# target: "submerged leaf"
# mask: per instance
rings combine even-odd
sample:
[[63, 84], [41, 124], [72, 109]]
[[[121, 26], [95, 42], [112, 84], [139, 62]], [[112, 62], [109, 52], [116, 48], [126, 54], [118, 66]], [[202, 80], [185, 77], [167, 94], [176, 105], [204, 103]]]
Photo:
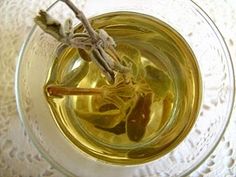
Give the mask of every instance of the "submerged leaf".
[[80, 65], [76, 68], [67, 74], [62, 80], [61, 85], [66, 86], [77, 86], [82, 79], [86, 76], [89, 70], [89, 63], [85, 61], [81, 61]]
[[[127, 39], [140, 40], [146, 39], [148, 36], [152, 36], [156, 33], [153, 33], [153, 31], [147, 30], [146, 29], [140, 30], [140, 27], [136, 26], [125, 25], [121, 24], [122, 25], [117, 24], [115, 25], [110, 25], [103, 28], [112, 36], [114, 36], [115, 41], [123, 40]], [[117, 21], [113, 21], [116, 23], [117, 23]], [[112, 21], [111, 23], [113, 23]], [[121, 23], [123, 23], [122, 21]]]
[[145, 68], [146, 73], [145, 78], [146, 81], [154, 93], [159, 97], [165, 97], [169, 89], [171, 84], [171, 80], [167, 74], [165, 72], [150, 65], [147, 65]]
[[108, 96], [114, 97], [113, 96], [113, 95], [117, 95], [118, 97], [131, 98], [135, 95], [134, 88], [132, 85], [124, 82], [123, 83], [113, 86], [108, 86], [103, 89], [106, 89], [107, 90]]
[[120, 56], [121, 57], [126, 56], [131, 59], [134, 63], [139, 64], [137, 63], [141, 62], [141, 55], [139, 51], [139, 50], [132, 46], [128, 44], [120, 43], [119, 43], [116, 48], [117, 51]]
[[125, 121], [121, 121], [119, 124], [112, 128], [102, 128], [98, 126], [95, 126], [95, 127], [103, 130], [109, 132], [113, 133], [117, 135], [124, 134], [126, 130], [125, 125], [126, 124]]
[[171, 114], [171, 112], [173, 104], [173, 94], [169, 92], [163, 101], [163, 108], [162, 121], [164, 121], [164, 122], [169, 119], [169, 117]]
[[130, 62], [132, 65], [132, 71], [135, 78], [137, 78], [137, 76], [139, 72], [139, 68], [141, 61], [141, 55], [138, 49], [135, 48], [128, 44], [120, 43], [119, 43], [116, 48], [117, 51], [119, 55], [126, 64], [127, 66]]
[[135, 105], [128, 115], [126, 124], [127, 134], [130, 140], [133, 141], [139, 142], [143, 137], [145, 133], [147, 124], [148, 124], [150, 117], [150, 109], [152, 101], [152, 95], [153, 94], [149, 93], [145, 95], [139, 95], [138, 99]]
[[181, 54], [181, 51], [175, 41], [171, 38], [169, 38], [167, 39], [162, 36], [156, 36], [157, 35], [153, 36], [153, 37], [149, 39], [149, 41], [153, 46], [154, 47], [158, 49], [159, 49], [160, 53], [161, 51], [163, 52], [167, 55], [172, 56], [170, 57], [174, 58], [179, 61], [183, 62], [183, 54]]
[[79, 118], [83, 119], [95, 125], [96, 126], [103, 128], [112, 128], [114, 127], [121, 122], [124, 116], [125, 115], [121, 114], [120, 110], [116, 109], [112, 110], [111, 110], [103, 112], [91, 112], [79, 111], [77, 110], [76, 112]]
[[137, 77], [139, 73], [139, 69], [138, 64], [134, 63], [133, 60], [126, 56], [123, 56], [122, 59], [122, 61], [125, 61], [125, 63], [131, 63], [132, 65], [132, 73], [134, 78], [137, 79]]
[[103, 112], [116, 109], [118, 108], [113, 104], [109, 103], [102, 105], [99, 109], [100, 112]]
[[79, 49], [78, 47], [78, 51], [81, 58], [86, 61], [90, 62], [91, 60], [91, 59], [89, 55], [84, 49]]

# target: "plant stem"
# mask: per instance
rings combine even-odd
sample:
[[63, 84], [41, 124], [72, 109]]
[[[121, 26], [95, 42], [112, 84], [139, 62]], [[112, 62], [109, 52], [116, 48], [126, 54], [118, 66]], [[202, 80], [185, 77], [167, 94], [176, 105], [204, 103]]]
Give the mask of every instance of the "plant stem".
[[48, 85], [50, 86], [46, 86], [47, 94], [48, 92], [50, 96], [56, 96], [73, 95], [95, 95], [102, 94], [104, 93], [104, 89], [98, 88], [85, 88], [69, 87], [65, 87], [53, 85]]
[[63, 2], [73, 11], [76, 16], [82, 23], [84, 27], [90, 36], [93, 42], [96, 43], [97, 41], [97, 34], [93, 28], [92, 27], [90, 23], [85, 16], [83, 12], [76, 7], [71, 1], [72, 0], [60, 0]]

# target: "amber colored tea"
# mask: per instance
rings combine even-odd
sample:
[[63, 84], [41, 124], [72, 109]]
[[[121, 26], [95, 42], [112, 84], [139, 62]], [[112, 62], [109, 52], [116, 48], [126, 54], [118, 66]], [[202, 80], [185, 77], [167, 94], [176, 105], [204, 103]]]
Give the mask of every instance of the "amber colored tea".
[[[48, 74], [45, 89], [48, 104], [55, 120], [58, 126], [69, 141], [83, 151], [101, 160], [114, 163], [123, 164], [137, 164], [146, 162], [157, 158], [168, 152], [179, 144], [189, 132], [194, 123], [198, 113], [201, 95], [201, 90], [200, 75], [195, 57], [190, 48], [183, 38], [173, 29], [168, 25], [157, 19], [141, 14], [126, 12], [116, 12], [94, 17], [91, 21], [92, 26], [96, 29], [105, 29], [109, 35], [113, 37], [117, 45], [116, 49], [123, 65], [129, 66], [131, 68], [130, 72], [125, 74], [117, 73], [115, 77], [115, 83], [111, 85], [107, 82], [105, 77], [94, 63], [89, 61], [88, 56], [82, 51], [68, 47], [62, 50], [53, 60], [54, 62]], [[80, 90], [70, 95], [62, 95], [52, 96], [50, 92], [50, 85], [56, 85], [63, 88], [80, 88]], [[77, 31], [83, 31], [82, 26], [78, 26]]]

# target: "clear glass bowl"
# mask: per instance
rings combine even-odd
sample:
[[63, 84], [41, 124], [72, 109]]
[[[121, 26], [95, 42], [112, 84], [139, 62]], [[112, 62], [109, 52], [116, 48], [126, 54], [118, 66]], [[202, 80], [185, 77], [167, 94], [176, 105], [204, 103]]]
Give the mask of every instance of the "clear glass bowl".
[[[191, 47], [197, 59], [202, 77], [202, 102], [199, 115], [193, 128], [184, 140], [173, 150], [157, 160], [141, 165], [132, 166], [124, 165], [113, 165], [99, 161], [78, 150], [78, 148], [69, 143], [61, 132], [53, 119], [44, 96], [43, 87], [45, 83], [45, 79], [52, 61], [52, 56], [59, 43], [35, 26], [23, 46], [19, 56], [16, 75], [16, 95], [18, 110], [23, 124], [30, 137], [37, 148], [50, 163], [59, 170], [68, 176], [95, 177], [100, 177], [107, 176], [111, 177], [130, 176], [141, 177], [158, 176], [186, 176], [196, 169], [211, 153], [215, 149], [225, 130], [230, 119], [234, 97], [234, 73], [230, 56], [224, 41], [219, 31], [204, 11], [191, 1], [181, 0], [180, 1], [170, 0], [163, 1], [159, 0], [147, 0], [143, 1], [131, 0], [121, 0], [117, 1], [113, 0], [93, 0], [82, 1], [77, 0], [77, 4], [85, 13], [87, 17], [91, 17], [110, 12], [123, 11], [130, 11], [150, 15], [163, 21], [178, 31]], [[50, 14], [63, 21], [69, 17], [77, 22], [71, 10], [61, 2], [57, 1], [48, 9]]]

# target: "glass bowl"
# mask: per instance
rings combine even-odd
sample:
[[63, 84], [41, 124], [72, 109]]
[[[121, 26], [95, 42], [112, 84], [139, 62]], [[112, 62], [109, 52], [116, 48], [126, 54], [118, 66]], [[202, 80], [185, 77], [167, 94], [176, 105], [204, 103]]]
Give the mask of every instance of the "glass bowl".
[[[144, 164], [136, 165], [114, 165], [91, 157], [85, 153], [80, 151], [68, 141], [62, 133], [53, 119], [45, 98], [43, 88], [53, 57], [52, 57], [59, 43], [35, 26], [32, 30], [21, 50], [17, 66], [16, 77], [16, 95], [18, 110], [23, 124], [30, 137], [37, 148], [48, 161], [56, 168], [68, 176], [98, 177], [107, 176], [111, 177], [130, 176], [142, 177], [157, 176], [186, 176], [196, 169], [211, 153], [215, 148], [219, 142], [226, 128], [230, 118], [234, 99], [234, 72], [232, 66], [232, 62], [228, 50], [220, 33], [209, 17], [205, 14], [203, 10], [191, 1], [179, 0], [181, 1], [168, 0], [164, 1], [158, 0], [148, 0], [144, 1], [130, 0], [100, 0], [99, 3], [95, 0], [89, 0], [85, 1], [76, 1], [77, 6], [84, 11], [88, 18], [107, 13], [123, 11], [134, 12], [148, 15], [161, 20], [176, 30], [184, 38], [191, 48], [197, 59], [202, 79], [202, 102], [196, 122], [187, 136], [178, 146], [171, 151], [156, 160]], [[74, 21], [75, 17], [72, 11], [60, 1], [56, 1], [53, 5], [48, 8], [49, 13], [58, 19], [63, 20], [69, 17]]]

